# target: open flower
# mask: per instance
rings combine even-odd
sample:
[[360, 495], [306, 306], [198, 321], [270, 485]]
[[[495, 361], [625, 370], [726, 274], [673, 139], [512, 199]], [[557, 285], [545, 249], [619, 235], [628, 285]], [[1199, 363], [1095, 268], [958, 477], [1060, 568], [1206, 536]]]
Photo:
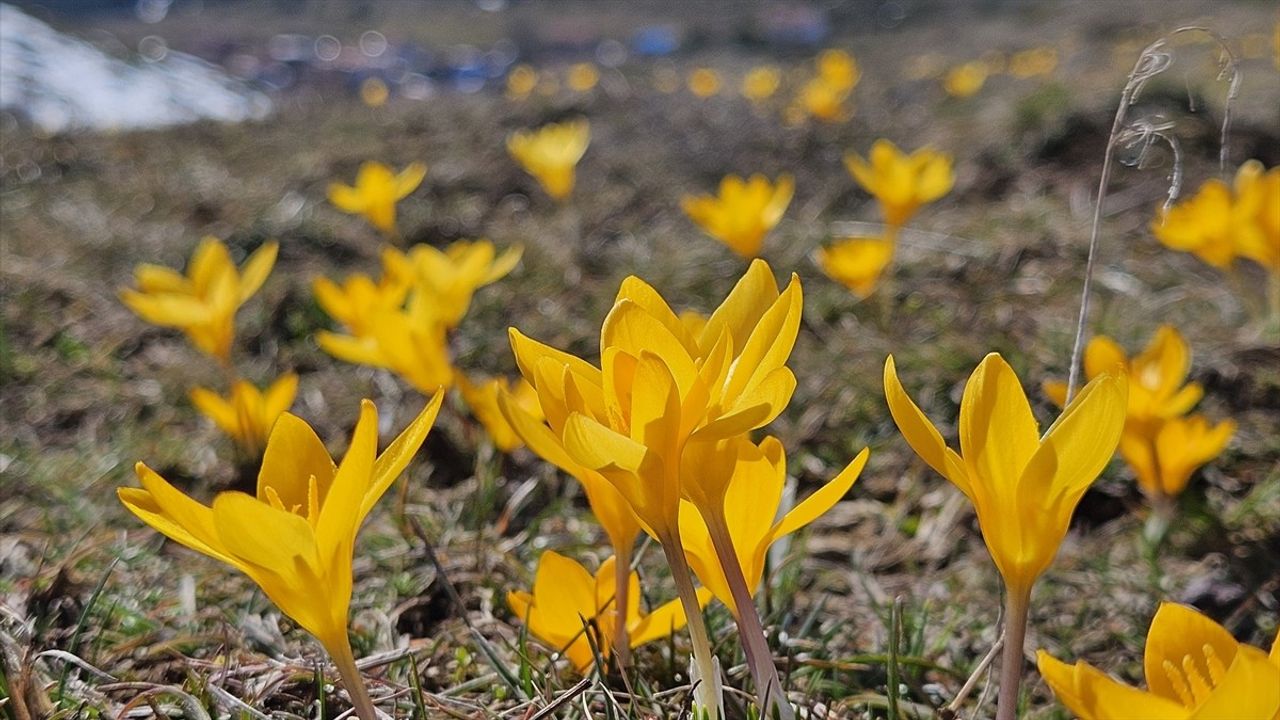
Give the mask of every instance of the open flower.
[[309, 425], [287, 412], [276, 422], [267, 443], [259, 474], [256, 497], [236, 491], [219, 493], [208, 507], [183, 494], [141, 462], [134, 468], [143, 487], [118, 489], [123, 505], [151, 527], [180, 544], [228, 564], [247, 574], [284, 613], [317, 638], [334, 659], [362, 718], [374, 720], [373, 709], [356, 668], [346, 629], [352, 589], [352, 560], [356, 535], [367, 514], [413, 458], [434, 422], [442, 397], [438, 393], [381, 455], [377, 454], [377, 412], [370, 400], [363, 401], [350, 446], [338, 466]]
[[837, 91], [848, 91], [854, 89], [860, 80], [861, 76], [861, 71], [855, 58], [847, 52], [839, 49], [827, 49], [818, 55], [815, 62], [818, 79]]
[[1280, 167], [1274, 167], [1268, 170], [1257, 160], [1250, 160], [1240, 167], [1235, 177], [1234, 188], [1238, 203], [1245, 212], [1253, 210], [1253, 217], [1238, 225], [1235, 239], [1237, 253], [1260, 264], [1275, 276], [1280, 276]]
[[453, 383], [453, 371], [450, 360], [446, 325], [435, 315], [431, 301], [420, 292], [411, 293], [406, 309], [383, 309], [364, 316], [359, 323], [363, 335], [346, 335], [325, 331], [317, 333], [317, 342], [324, 351], [343, 361], [390, 370], [421, 392], [429, 393]]
[[846, 102], [850, 96], [851, 88], [834, 85], [826, 81], [821, 77], [814, 77], [803, 84], [796, 98], [794, 107], [801, 113], [800, 120], [807, 116], [829, 123], [843, 122], [850, 117], [850, 109]]
[[533, 177], [554, 200], [565, 200], [571, 195], [575, 182], [575, 167], [589, 146], [590, 130], [588, 122], [584, 119], [564, 123], [547, 125], [535, 131], [521, 131], [511, 134], [506, 141], [509, 154]]
[[228, 363], [235, 333], [234, 316], [239, 307], [258, 291], [270, 273], [279, 248], [275, 241], [266, 243], [248, 257], [241, 269], [236, 268], [225, 245], [215, 237], [205, 237], [194, 251], [185, 276], [167, 267], [141, 263], [135, 270], [136, 289], [121, 289], [121, 301], [143, 319], [155, 325], [180, 328], [196, 347], [224, 364]]
[[[363, 338], [372, 335], [374, 320], [382, 314], [396, 312], [402, 308], [410, 290], [412, 278], [398, 276], [390, 272], [384, 272], [383, 278], [376, 282], [368, 275], [361, 273], [352, 273], [339, 284], [323, 277], [316, 278], [313, 282], [313, 294], [317, 303], [331, 318], [345, 326], [354, 336]], [[388, 256], [384, 254], [384, 264]]]
[[433, 305], [433, 312], [446, 327], [451, 329], [457, 326], [469, 308], [473, 295], [478, 288], [491, 284], [509, 274], [522, 257], [522, 246], [515, 246], [498, 255], [492, 242], [482, 239], [473, 241], [458, 240], [443, 250], [422, 243], [410, 249], [407, 254], [388, 247], [383, 256], [388, 275], [399, 279], [403, 284], [420, 288]]
[[237, 446], [249, 457], [257, 457], [262, 450], [277, 419], [290, 408], [295, 398], [298, 384], [298, 376], [293, 373], [286, 373], [278, 378], [263, 392], [247, 381], [239, 380], [234, 383], [229, 396], [224, 398], [213, 391], [202, 387], [194, 388], [189, 394], [194, 406], [221, 430], [233, 439]]
[[1253, 646], [1240, 643], [1222, 626], [1189, 607], [1167, 602], [1160, 604], [1148, 631], [1143, 664], [1149, 690], [1141, 690], [1117, 681], [1082, 660], [1068, 666], [1041, 649], [1037, 654], [1038, 669], [1060, 702], [1082, 720], [1119, 720], [1139, 717], [1166, 720], [1208, 720], [1212, 718], [1231, 718], [1235, 720], [1273, 720], [1280, 715], [1280, 635], [1273, 644], [1269, 656]]
[[869, 297], [876, 287], [884, 271], [892, 260], [896, 243], [894, 234], [891, 230], [881, 237], [851, 237], [839, 239], [827, 246], [817, 249], [816, 260], [823, 272], [852, 291], [861, 298]]
[[394, 236], [396, 232], [396, 204], [415, 190], [424, 179], [427, 169], [425, 164], [416, 162], [410, 164], [397, 174], [388, 166], [376, 161], [369, 161], [362, 164], [358, 172], [354, 187], [338, 183], [330, 184], [328, 191], [329, 200], [337, 208], [347, 213], [363, 215], [367, 221], [386, 236]]
[[959, 426], [960, 454], [949, 448], [938, 431], [906, 393], [898, 379], [892, 355], [887, 359], [884, 374], [885, 393], [892, 417], [911, 447], [929, 466], [955, 484], [973, 502], [986, 546], [1011, 591], [1027, 592], [1056, 556], [1077, 502], [1108, 463], [1118, 444], [1124, 420], [1125, 392], [1123, 381], [1104, 373], [1084, 387], [1042, 437], [1016, 374], [997, 353], [987, 355], [971, 376], [962, 396]]
[[689, 75], [687, 79], [687, 86], [690, 92], [700, 99], [707, 99], [719, 93], [722, 86], [722, 80], [720, 75], [716, 70], [709, 68], [695, 68]]
[[[594, 662], [593, 643], [605, 661], [611, 656], [614, 628], [618, 614], [615, 602], [615, 558], [611, 556], [603, 562], [594, 577], [580, 564], [549, 549], [540, 556], [532, 592], [512, 591], [507, 594], [507, 602], [513, 613], [525, 622], [531, 633], [564, 655], [578, 673], [588, 673]], [[639, 575], [633, 571], [626, 576], [629, 587], [625, 620], [630, 649], [668, 636], [686, 624], [685, 612], [678, 600], [669, 601], [646, 614], [640, 610]], [[700, 589], [699, 596], [704, 604], [710, 597], [709, 592]]]
[[490, 437], [495, 447], [502, 452], [510, 452], [522, 446], [523, 442], [502, 413], [499, 404], [499, 395], [505, 395], [520, 407], [533, 421], [540, 422], [544, 420], [536, 391], [523, 377], [513, 383], [503, 376], [473, 383], [460, 371], [455, 376], [458, 388], [464, 400]]
[[902, 227], [920, 207], [946, 195], [955, 183], [951, 156], [926, 146], [908, 155], [887, 139], [879, 139], [873, 144], [868, 161], [855, 153], [845, 155], [846, 166], [856, 181], [879, 202], [886, 224], [893, 228]]
[[720, 183], [718, 196], [684, 196], [682, 206], [686, 214], [708, 234], [726, 245], [740, 256], [750, 259], [759, 254], [765, 235], [780, 221], [794, 194], [794, 183], [791, 175], [783, 174], [774, 182], [757, 173], [746, 180], [734, 175], [725, 176]]
[[[1173, 326], [1161, 325], [1142, 352], [1130, 359], [1118, 343], [1106, 336], [1095, 336], [1087, 343], [1084, 358], [1084, 373], [1088, 380], [1106, 373], [1124, 373], [1129, 379], [1125, 424], [1118, 450], [1138, 478], [1140, 486], [1153, 498], [1170, 498], [1182, 493], [1194, 471], [1220, 454], [1234, 433], [1235, 423], [1226, 420], [1213, 426], [1201, 415], [1186, 416], [1204, 395], [1200, 383], [1187, 382], [1191, 361], [1190, 348], [1184, 337]], [[1045, 393], [1060, 406], [1065, 403], [1066, 387], [1063, 382], [1045, 382]]]
[[[768, 437], [757, 446], [743, 436], [685, 453], [683, 460], [694, 471], [728, 475], [723, 481], [726, 490], [721, 503], [724, 524], [737, 554], [737, 562], [749, 593], [754, 596], [761, 583], [768, 551], [773, 544], [817, 519], [842, 499], [852, 486], [865, 466], [870, 451], [864, 449], [842, 472], [784, 514], [779, 513], [786, 481], [786, 464], [783, 446], [776, 438]], [[697, 506], [685, 499], [681, 504], [680, 521], [681, 536], [690, 565], [703, 585], [731, 610], [736, 618], [740, 615], [710, 530]]]

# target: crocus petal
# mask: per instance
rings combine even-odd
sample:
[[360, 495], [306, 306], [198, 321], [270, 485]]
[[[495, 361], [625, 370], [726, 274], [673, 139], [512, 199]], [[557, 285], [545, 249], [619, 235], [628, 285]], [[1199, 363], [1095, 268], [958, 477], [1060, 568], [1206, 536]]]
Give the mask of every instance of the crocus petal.
[[509, 336], [514, 355], [521, 373], [529, 382], [537, 387], [535, 369], [542, 358], [547, 358], [569, 368], [574, 374], [601, 386], [600, 371], [585, 361], [571, 354], [558, 350], [524, 335], [517, 329], [513, 327], [509, 329]]
[[1204, 666], [1205, 646], [1209, 647], [1224, 666], [1229, 666], [1234, 659], [1240, 645], [1229, 632], [1217, 623], [1189, 607], [1177, 603], [1165, 602], [1160, 605], [1152, 621], [1147, 637], [1143, 660], [1145, 677], [1152, 693], [1172, 701], [1180, 701], [1180, 696], [1164, 666], [1166, 662], [1171, 662], [1175, 668], [1181, 669], [1185, 658], [1198, 659], [1197, 669], [1204, 678], [1210, 678], [1209, 668]]
[[[376, 406], [366, 399], [361, 401], [361, 410], [349, 447], [337, 469], [327, 497], [320, 508], [320, 516], [316, 524], [316, 534], [322, 558], [327, 561], [352, 542], [363, 517], [363, 508], [373, 475], [377, 449], [378, 429]], [[375, 497], [369, 504], [377, 501]]]
[[596, 616], [594, 580], [590, 573], [578, 563], [553, 551], [547, 550], [539, 558], [533, 592], [542, 625], [541, 631], [550, 637], [571, 638], [582, 632], [582, 618], [591, 619]]
[[124, 505], [147, 524], [167, 537], [189, 548], [239, 568], [244, 567], [241, 562], [233, 558], [222, 544], [215, 528], [212, 511], [209, 507], [198, 503], [179, 491], [143, 463], [136, 463], [135, 472], [143, 488], [119, 488], [118, 496]]
[[1224, 676], [1205, 700], [1195, 708], [1188, 720], [1239, 720], [1244, 719], [1273, 720], [1280, 715], [1280, 670], [1266, 655], [1256, 648], [1246, 645], [1240, 645], [1235, 658]]
[[394, 194], [397, 199], [402, 199], [411, 193], [422, 183], [427, 171], [427, 166], [420, 162], [413, 162], [408, 165], [396, 176]]
[[278, 243], [273, 240], [264, 244], [246, 260], [241, 272], [239, 287], [239, 302], [242, 303], [254, 295], [261, 287], [269, 275], [275, 263], [278, 252]]
[[299, 378], [295, 373], [286, 373], [276, 380], [266, 391], [264, 401], [264, 411], [270, 418], [277, 418], [283, 413], [287, 411], [292, 404], [296, 396]]
[[786, 289], [763, 315], [755, 326], [730, 370], [725, 391], [727, 397], [732, 398], [746, 391], [754, 384], [762, 381], [767, 374], [780, 367], [784, 366], [793, 348], [801, 319], [803, 296], [798, 276], [793, 275]]
[[486, 285], [494, 282], [508, 275], [516, 266], [522, 258], [523, 248], [520, 244], [506, 250], [495, 259], [480, 282], [481, 285]]
[[1012, 368], [996, 352], [987, 355], [974, 371], [965, 387], [960, 408], [959, 432], [962, 458], [976, 476], [984, 478], [993, 494], [1012, 493], [1027, 464], [1039, 446], [1038, 427], [1020, 383]]
[[940, 433], [908, 395], [898, 379], [894, 358], [891, 354], [886, 360], [883, 377], [886, 400], [895, 423], [913, 450], [936, 472], [945, 477], [949, 477], [946, 455], [947, 447]]
[[762, 260], [757, 259], [752, 261], [746, 272], [707, 321], [698, 344], [705, 354], [718, 339], [719, 327], [727, 328], [730, 338], [737, 343], [744, 344], [751, 331], [758, 323], [767, 310], [772, 307], [779, 296], [778, 288], [768, 264]]
[[367, 489], [360, 506], [360, 522], [364, 518], [389, 487], [400, 475], [419, 450], [433, 426], [444, 398], [444, 393], [438, 390], [428, 401], [420, 412], [376, 459], [372, 471], [373, 480]]
[[257, 479], [257, 499], [267, 503], [267, 489], [271, 488], [281, 500], [286, 510], [309, 507], [311, 478], [315, 478], [319, 497], [315, 498], [317, 505], [323, 504], [333, 480], [336, 468], [327, 450], [310, 425], [295, 415], [284, 413], [277, 420], [269, 437]]
[[210, 322], [213, 316], [209, 305], [199, 298], [187, 295], [169, 294], [149, 295], [126, 289], [120, 292], [121, 301], [140, 317], [152, 324], [171, 327], [185, 327]]
[[[220, 540], [229, 552], [244, 563], [264, 569], [275, 575], [283, 585], [293, 588], [310, 587], [316, 578], [314, 571], [319, 568], [315, 536], [309, 523], [299, 515], [274, 508], [244, 493], [231, 491], [218, 494], [212, 506], [214, 523]], [[313, 574], [307, 577], [305, 569], [309, 569]], [[286, 612], [291, 612], [291, 608], [283, 607]]]
[[209, 418], [221, 430], [229, 435], [235, 436], [239, 428], [237, 414], [234, 407], [218, 394], [206, 388], [196, 387], [190, 391], [189, 396], [193, 404], [199, 412]]
[[359, 213], [363, 211], [365, 206], [365, 196], [355, 188], [337, 182], [329, 185], [327, 193], [330, 203], [342, 211], [349, 213]]
[[797, 505], [778, 522], [770, 533], [771, 542], [790, 534], [809, 524], [828, 511], [846, 495], [865, 467], [869, 454], [869, 449], [864, 448], [838, 475]]
[[[657, 607], [630, 628], [630, 645], [634, 648], [670, 635], [686, 625], [687, 619], [682, 603], [678, 598]], [[699, 604], [704, 607], [712, 597], [712, 593], [705, 588], [698, 588], [696, 592]]]
[[1119, 371], [1127, 371], [1129, 367], [1128, 359], [1123, 349], [1113, 340], [1104, 336], [1095, 336], [1087, 343], [1084, 355], [1084, 367], [1086, 377], [1091, 379], [1105, 373], [1114, 374]]

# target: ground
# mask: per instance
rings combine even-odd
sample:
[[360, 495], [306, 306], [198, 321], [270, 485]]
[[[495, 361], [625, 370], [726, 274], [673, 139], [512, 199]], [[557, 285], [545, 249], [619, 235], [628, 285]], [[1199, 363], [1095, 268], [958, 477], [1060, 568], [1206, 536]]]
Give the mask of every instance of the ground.
[[[891, 608], [899, 598], [905, 640], [899, 650], [908, 712], [947, 704], [995, 640], [1000, 584], [964, 496], [913, 456], [885, 411], [880, 374], [888, 353], [927, 414], [946, 425], [955, 417], [963, 381], [986, 352], [999, 351], [1019, 371], [1043, 423], [1055, 413], [1038, 384], [1067, 374], [1098, 173], [1116, 99], [1141, 46], [1178, 25], [1205, 23], [1234, 41], [1273, 26], [1276, 12], [1262, 3], [1086, 3], [1014, 13], [923, 13], [895, 31], [854, 29], [831, 42], [854, 52], [864, 69], [850, 121], [782, 124], [780, 100], [758, 113], [739, 98], [657, 93], [649, 82], [653, 65], [628, 65], [591, 94], [512, 102], [494, 91], [369, 108], [339, 92], [289, 95], [264, 122], [48, 138], [9, 122], [0, 141], [0, 380], [0, 653], [0, 689], [55, 717], [121, 717], [131, 708], [192, 717], [259, 710], [287, 717], [331, 717], [344, 709], [316, 645], [231, 569], [162, 540], [119, 506], [114, 489], [135, 484], [131, 466], [139, 459], [203, 500], [253, 475], [185, 398], [192, 385], [220, 386], [221, 373], [173, 332], [147, 327], [116, 300], [139, 261], [181, 266], [201, 235], [221, 236], [240, 256], [274, 237], [281, 257], [262, 293], [242, 309], [235, 364], [256, 381], [290, 368], [303, 377], [295, 410], [341, 451], [363, 396], [373, 398], [384, 415], [384, 439], [422, 405], [422, 396], [389, 376], [337, 362], [318, 349], [313, 334], [332, 325], [310, 296], [311, 278], [376, 270], [380, 240], [371, 228], [325, 203], [325, 188], [367, 159], [430, 165], [426, 184], [401, 205], [405, 244], [481, 237], [526, 247], [522, 266], [508, 278], [481, 291], [452, 343], [457, 366], [481, 374], [514, 373], [506, 326], [593, 358], [600, 323], [623, 276], [640, 274], [679, 308], [711, 309], [746, 265], [700, 232], [678, 210], [681, 193], [709, 191], [724, 173], [794, 173], [797, 196], [762, 253], [780, 277], [796, 271], [805, 285], [805, 321], [791, 363], [800, 383], [787, 412], [768, 429], [784, 442], [800, 496], [834, 474], [865, 445], [872, 461], [846, 499], [782, 553], [763, 601], [789, 685], [815, 718], [884, 716]], [[1159, 246], [1147, 227], [1168, 186], [1168, 157], [1151, 169], [1119, 168], [1106, 209], [1090, 332], [1110, 335], [1135, 352], [1162, 322], [1177, 325], [1194, 349], [1192, 377], [1208, 389], [1200, 411], [1240, 424], [1229, 450], [1193, 478], [1166, 543], [1154, 557], [1140, 540], [1150, 507], [1117, 460], [1083, 500], [1060, 556], [1036, 589], [1028, 644], [1140, 683], [1143, 636], [1158, 601], [1193, 603], [1245, 641], [1268, 649], [1280, 617], [1280, 344], [1267, 327], [1263, 273], [1254, 265], [1227, 274]], [[527, 452], [496, 455], [459, 400], [451, 397], [420, 457], [370, 518], [358, 547], [352, 634], [378, 696], [397, 691], [382, 707], [434, 717], [527, 717], [579, 680], [522, 630], [503, 600], [508, 589], [529, 587], [537, 554], [550, 547], [595, 567], [605, 550], [576, 485]], [[811, 252], [851, 222], [877, 223], [876, 207], [843, 170], [842, 152], [866, 151], [876, 137], [953, 152], [959, 173], [955, 191], [912, 221], [889, 281], [862, 302], [817, 270]], [[1187, 191], [1215, 174], [1223, 92], [1196, 46], [1175, 47], [1180, 66], [1150, 85], [1135, 112], [1176, 116]], [[506, 156], [508, 132], [578, 115], [591, 119], [592, 141], [571, 203], [553, 204]], [[952, 62], [1043, 43], [1059, 47], [1062, 60], [1050, 78], [995, 78], [972, 99], [947, 98], [935, 79], [907, 80], [906, 60], [931, 51]], [[1271, 56], [1247, 60], [1228, 145], [1231, 166], [1251, 157], [1280, 164], [1279, 83]], [[645, 700], [627, 711], [673, 718], [683, 699], [685, 637], [643, 650], [629, 684]], [[680, 73], [705, 64], [734, 77], [764, 57], [759, 50], [717, 45], [673, 62]], [[723, 607], [708, 613], [732, 685], [746, 683], [735, 636]], [[1067, 717], [1033, 669], [1027, 670], [1026, 718]], [[641, 560], [650, 602], [672, 597], [656, 548]], [[607, 716], [598, 685], [557, 711], [561, 717]], [[406, 518], [418, 520], [463, 603], [459, 609]], [[960, 713], [992, 714], [981, 680]], [[787, 72], [806, 73], [811, 55], [782, 57]], [[521, 680], [507, 688], [492, 667], [495, 661]]]

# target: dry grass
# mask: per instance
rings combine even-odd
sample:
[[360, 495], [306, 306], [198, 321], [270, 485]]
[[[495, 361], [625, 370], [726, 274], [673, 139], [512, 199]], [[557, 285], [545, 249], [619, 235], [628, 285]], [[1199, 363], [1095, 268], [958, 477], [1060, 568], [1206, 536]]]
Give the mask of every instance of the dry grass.
[[[202, 499], [244, 481], [228, 442], [197, 417], [184, 395], [193, 384], [219, 384], [219, 374], [171, 332], [146, 328], [113, 298], [137, 261], [180, 265], [201, 234], [220, 235], [243, 254], [270, 237], [282, 241], [276, 274], [242, 313], [237, 364], [255, 380], [288, 368], [303, 375], [297, 411], [340, 450], [361, 397], [372, 397], [397, 428], [423, 399], [391, 379], [328, 359], [310, 338], [329, 323], [310, 298], [310, 277], [376, 269], [377, 241], [371, 230], [323, 203], [325, 185], [368, 159], [429, 162], [428, 183], [403, 206], [402, 226], [411, 243], [479, 236], [527, 246], [521, 270], [480, 294], [454, 342], [456, 363], [474, 373], [513, 372], [505, 326], [589, 356], [618, 281], [635, 272], [681, 307], [707, 308], [725, 294], [744, 264], [696, 231], [677, 209], [681, 192], [709, 189], [723, 172], [794, 172], [798, 195], [764, 252], [778, 272], [798, 271], [806, 289], [805, 323], [791, 363], [801, 382], [788, 412], [770, 428], [784, 441], [801, 494], [869, 444], [872, 462], [848, 498], [790, 548], [763, 600], [788, 682], [818, 717], [882, 717], [893, 598], [902, 598], [904, 708], [942, 707], [995, 640], [999, 585], [963, 497], [913, 457], [883, 409], [879, 371], [888, 352], [931, 417], [954, 418], [963, 379], [986, 351], [1001, 351], [1029, 385], [1066, 374], [1095, 180], [1113, 99], [1127, 68], [1106, 63], [1114, 38], [1099, 36], [1053, 81], [997, 84], [967, 103], [941, 99], [935, 85], [895, 79], [891, 39], [869, 39], [855, 120], [843, 125], [786, 128], [737, 101], [656, 95], [635, 72], [628, 94], [514, 104], [484, 94], [370, 110], [343, 100], [297, 97], [264, 123], [50, 139], [6, 129], [0, 171], [0, 366], [5, 392], [0, 424], [0, 697], [58, 718], [139, 715], [331, 717], [344, 708], [313, 644], [241, 576], [145, 531], [113, 498], [139, 458]], [[1280, 619], [1280, 348], [1261, 339], [1262, 275], [1247, 268], [1229, 277], [1158, 247], [1144, 229], [1166, 186], [1160, 172], [1119, 171], [1105, 218], [1092, 328], [1136, 349], [1162, 321], [1178, 325], [1196, 350], [1192, 378], [1207, 385], [1206, 414], [1237, 419], [1241, 428], [1228, 453], [1195, 478], [1166, 547], [1154, 566], [1139, 543], [1146, 506], [1118, 462], [1086, 497], [1058, 561], [1037, 590], [1028, 647], [1086, 659], [1136, 681], [1145, 626], [1159, 599], [1193, 602], [1249, 642], [1267, 647]], [[530, 717], [559, 693], [573, 693], [556, 716], [674, 717], [684, 702], [684, 638], [643, 650], [633, 674], [583, 686], [520, 629], [503, 602], [506, 589], [529, 584], [535, 558], [545, 547], [597, 562], [604, 548], [576, 487], [527, 453], [496, 457], [459, 402], [451, 402], [395, 499], [390, 493], [360, 538], [352, 634], [383, 709], [428, 717]], [[928, 141], [957, 154], [957, 191], [919, 216], [887, 285], [863, 303], [822, 277], [807, 256], [842, 221], [875, 221], [874, 207], [845, 174], [839, 154], [884, 135], [911, 147]], [[501, 140], [510, 130], [581, 114], [593, 121], [593, 138], [573, 204], [555, 208], [506, 158]], [[1232, 158], [1280, 162], [1273, 108], [1280, 91], [1247, 84]], [[1213, 103], [1180, 126], [1190, 182], [1210, 176], [1217, 161]], [[745, 677], [728, 614], [715, 607], [709, 621], [734, 686]], [[421, 522], [464, 606], [456, 607], [405, 517]], [[1034, 674], [1027, 685], [1028, 718], [1063, 717]], [[651, 602], [668, 599], [657, 552], [642, 561]], [[471, 635], [480, 635], [519, 682], [508, 688]], [[1152, 106], [1184, 104], [1183, 87], [1148, 90]], [[747, 58], [727, 55], [699, 61], [745, 68]], [[1231, 17], [1266, 17], [1264, 9], [1232, 6]], [[961, 710], [973, 713], [983, 683]], [[1042, 419], [1053, 410], [1033, 392]]]

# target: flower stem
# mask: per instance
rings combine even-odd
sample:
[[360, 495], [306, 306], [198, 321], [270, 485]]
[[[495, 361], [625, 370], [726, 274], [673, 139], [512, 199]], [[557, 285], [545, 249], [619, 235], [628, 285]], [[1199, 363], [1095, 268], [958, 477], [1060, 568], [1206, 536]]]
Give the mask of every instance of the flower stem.
[[701, 681], [696, 690], [696, 702], [707, 714], [711, 720], [718, 720], [722, 717], [717, 689], [717, 672], [710, 640], [687, 561], [680, 541], [678, 529], [673, 529], [669, 535], [659, 539], [672, 573], [678, 595], [684, 610], [693, 648], [694, 661]]
[[615, 618], [613, 639], [613, 655], [619, 670], [623, 669], [630, 663], [630, 640], [628, 626], [629, 582], [630, 578], [632, 549], [631, 545], [614, 544], [615, 562], [615, 589], [614, 602]]
[[775, 717], [781, 720], [792, 720], [794, 712], [786, 700], [751, 590], [748, 586], [726, 522], [721, 513], [709, 518], [704, 517], [717, 557], [732, 595], [735, 607], [735, 615], [741, 640], [756, 687], [759, 707], [763, 717]]
[[1023, 671], [1025, 638], [1028, 621], [1030, 601], [1030, 590], [1007, 588], [1005, 616], [1005, 640], [1002, 659], [996, 720], [1015, 720]]
[[1266, 332], [1274, 335], [1280, 340], [1280, 268], [1269, 268], [1267, 289], [1268, 301], [1268, 316]]
[[333, 660], [342, 679], [342, 683], [350, 698], [356, 714], [361, 720], [378, 720], [378, 715], [363, 679], [358, 669], [349, 640], [344, 632], [340, 641], [330, 651]]

